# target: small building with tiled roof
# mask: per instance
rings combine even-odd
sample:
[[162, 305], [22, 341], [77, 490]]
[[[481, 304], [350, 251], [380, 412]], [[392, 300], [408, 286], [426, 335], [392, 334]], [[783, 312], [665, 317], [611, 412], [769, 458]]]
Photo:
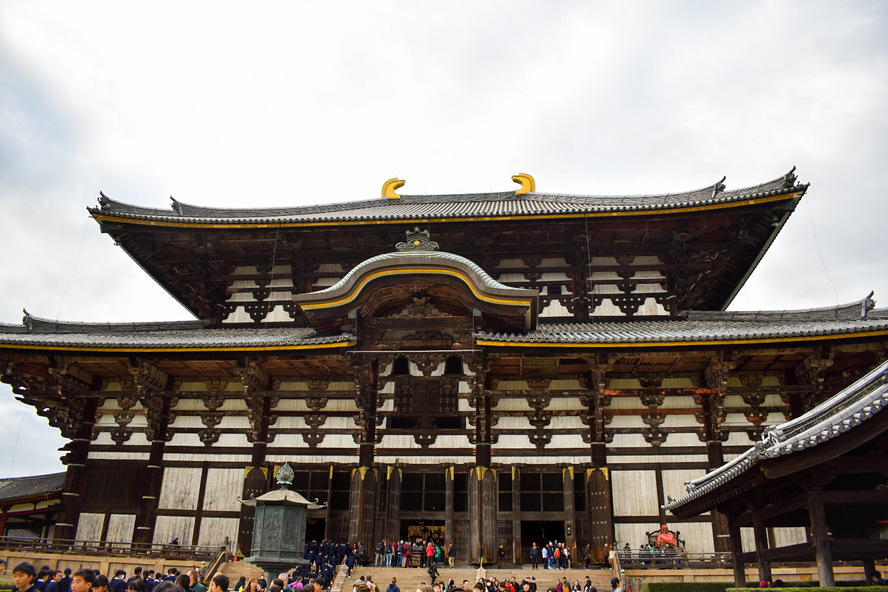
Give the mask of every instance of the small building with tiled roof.
[[[588, 543], [597, 562], [614, 541], [636, 545], [664, 521], [666, 494], [741, 455], [773, 425], [802, 416], [888, 358], [888, 309], [877, 308], [872, 295], [841, 307], [790, 311], [730, 312], [725, 311], [808, 189], [790, 173], [750, 188], [728, 190], [722, 181], [697, 191], [649, 196], [574, 196], [538, 192], [530, 175], [516, 175], [520, 189], [484, 194], [421, 196], [398, 195], [399, 179], [386, 182], [381, 198], [308, 207], [222, 210], [174, 202], [171, 210], [142, 208], [103, 197], [90, 212], [103, 230], [196, 317], [192, 322], [91, 324], [50, 321], [28, 314], [21, 325], [0, 324], [0, 373], [16, 395], [70, 439], [66, 449], [67, 485], [55, 533], [57, 538], [212, 545], [228, 539], [245, 555], [250, 553], [253, 510], [236, 502], [270, 490], [274, 469], [287, 461], [296, 468], [293, 489], [328, 505], [309, 511], [308, 538], [365, 543], [431, 536], [460, 549], [460, 562], [490, 555], [503, 543], [509, 561], [521, 561], [534, 541], [564, 540], [578, 555]], [[729, 552], [727, 525], [715, 515], [696, 515], [682, 526], [689, 553]], [[800, 534], [791, 527], [780, 535], [795, 540]]]
[[0, 479], [0, 537], [9, 536], [43, 538], [51, 535], [65, 482], [65, 472], [52, 474]]
[[[664, 506], [675, 516], [683, 520], [713, 510], [726, 518], [732, 543], [736, 586], [745, 587], [744, 563], [758, 563], [760, 580], [771, 580], [771, 562], [816, 560], [821, 586], [835, 586], [832, 561], [863, 561], [867, 569], [866, 580], [870, 581], [876, 560], [888, 559], [888, 541], [885, 537], [888, 518], [888, 362], [884, 362], [861, 379], [801, 416], [767, 429], [762, 438], [744, 453], [704, 476], [685, 483], [687, 494]], [[781, 545], [768, 539], [766, 529], [793, 527], [806, 529], [806, 541], [790, 545]], [[743, 553], [741, 527], [751, 530], [755, 551]]]

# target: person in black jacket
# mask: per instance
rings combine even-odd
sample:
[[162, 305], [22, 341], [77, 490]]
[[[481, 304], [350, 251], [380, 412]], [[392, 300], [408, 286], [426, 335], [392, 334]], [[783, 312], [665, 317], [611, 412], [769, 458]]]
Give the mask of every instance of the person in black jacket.
[[502, 569], [502, 566], [505, 555], [505, 551], [503, 545], [500, 545], [498, 549], [497, 550], [497, 565], [498, 569]]

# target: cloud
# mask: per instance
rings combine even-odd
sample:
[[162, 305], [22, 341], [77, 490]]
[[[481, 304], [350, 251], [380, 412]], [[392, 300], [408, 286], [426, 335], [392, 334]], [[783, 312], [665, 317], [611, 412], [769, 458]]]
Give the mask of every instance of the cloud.
[[[785, 174], [793, 165], [812, 188], [732, 306], [741, 309], [802, 308], [858, 299], [875, 289], [876, 299], [888, 304], [888, 240], [884, 231], [888, 118], [887, 7], [881, 2], [830, 3], [763, 0], [741, 3], [657, 2], [321, 3], [93, 2], [81, 4], [45, 1], [0, 4], [0, 203], [2, 210], [0, 321], [18, 323], [23, 307], [37, 315], [78, 320], [156, 320], [188, 318], [188, 314], [134, 264], [85, 214], [101, 190], [120, 201], [168, 208], [170, 194], [185, 202], [224, 207], [289, 205], [376, 198], [385, 179], [398, 176], [408, 181], [402, 193], [447, 193], [513, 189], [511, 174], [533, 173], [540, 191], [588, 194], [631, 194], [679, 191], [710, 185], [726, 174], [729, 189], [750, 185]], [[58, 469], [35, 441], [19, 442], [14, 470], [39, 472]], [[51, 442], [49, 458], [55, 458], [57, 432], [31, 413], [22, 434]], [[23, 406], [4, 390], [0, 410], [15, 420]], [[9, 442], [0, 443], [1, 457], [10, 455]]]

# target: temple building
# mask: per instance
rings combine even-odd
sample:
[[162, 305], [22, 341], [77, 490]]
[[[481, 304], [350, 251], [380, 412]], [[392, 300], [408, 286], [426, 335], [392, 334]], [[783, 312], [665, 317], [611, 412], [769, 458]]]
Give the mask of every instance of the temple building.
[[[387, 182], [379, 199], [292, 208], [215, 209], [174, 202], [169, 210], [140, 207], [102, 197], [90, 214], [116, 244], [196, 317], [193, 321], [133, 324], [56, 322], [26, 314], [23, 325], [0, 324], [0, 374], [21, 401], [32, 406], [70, 441], [65, 450], [66, 475], [54, 538], [214, 545], [230, 539], [244, 555], [250, 554], [253, 509], [237, 502], [270, 490], [275, 469], [287, 462], [296, 470], [292, 489], [327, 506], [309, 511], [308, 538], [361, 541], [371, 550], [379, 540], [432, 535], [454, 543], [462, 561], [492, 556], [503, 543], [508, 561], [527, 560], [530, 543], [559, 539], [579, 550], [589, 543], [598, 562], [612, 542], [637, 546], [670, 517], [663, 506], [693, 481], [747, 451], [769, 427], [801, 416], [863, 376], [888, 357], [888, 309], [878, 309], [870, 296], [843, 306], [809, 310], [746, 312], [726, 311], [807, 190], [792, 171], [770, 182], [729, 191], [723, 182], [685, 193], [637, 196], [588, 196], [538, 192], [530, 175], [513, 176], [520, 188], [496, 193], [422, 196], [399, 195], [400, 179]], [[728, 517], [713, 508], [673, 525], [692, 552], [730, 551]], [[806, 541], [805, 528], [774, 528], [781, 545]]]

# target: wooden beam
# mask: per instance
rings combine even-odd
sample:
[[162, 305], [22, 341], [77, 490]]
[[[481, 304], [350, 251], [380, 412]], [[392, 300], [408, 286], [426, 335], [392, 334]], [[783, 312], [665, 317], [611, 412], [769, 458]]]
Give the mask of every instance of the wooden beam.
[[793, 496], [795, 497], [785, 498], [780, 500], [763, 508], [741, 514], [736, 518], [737, 524], [743, 526], [749, 526], [753, 524], [753, 514], [755, 513], [763, 523], [767, 524], [777, 517], [787, 513], [805, 508], [808, 502], [806, 495]]

